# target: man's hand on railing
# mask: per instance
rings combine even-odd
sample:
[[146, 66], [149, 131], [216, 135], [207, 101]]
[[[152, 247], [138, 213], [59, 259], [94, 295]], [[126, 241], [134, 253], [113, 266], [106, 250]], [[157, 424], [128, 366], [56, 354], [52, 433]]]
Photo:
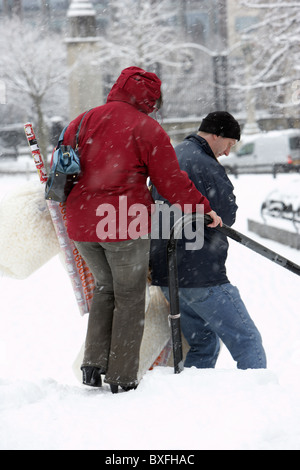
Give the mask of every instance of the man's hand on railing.
[[211, 217], [212, 221], [211, 223], [206, 226], [213, 228], [219, 225], [222, 227], [223, 223], [221, 217], [218, 216], [215, 211], [211, 211], [206, 214], [209, 215]]

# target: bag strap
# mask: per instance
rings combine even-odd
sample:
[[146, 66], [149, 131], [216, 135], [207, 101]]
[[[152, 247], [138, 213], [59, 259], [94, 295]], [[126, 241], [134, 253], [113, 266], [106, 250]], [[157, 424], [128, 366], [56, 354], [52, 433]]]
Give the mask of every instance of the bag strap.
[[[78, 127], [76, 134], [76, 145], [75, 150], [79, 149], [78, 148], [78, 143], [79, 135], [81, 127], [82, 124], [85, 117], [93, 108], [89, 110], [83, 115], [83, 116]], [[63, 141], [64, 137], [64, 135], [68, 127], [67, 125], [62, 131], [60, 135], [58, 140], [58, 144], [56, 148], [57, 149], [58, 149]]]
[[58, 140], [58, 144], [56, 148], [59, 148], [61, 144], [63, 141], [65, 132], [68, 126], [66, 126], [62, 131], [60, 135]]
[[84, 119], [87, 114], [91, 111], [91, 109], [87, 111], [82, 118], [78, 127], [76, 134], [76, 144], [75, 151], [77, 151], [78, 147], [78, 143], [80, 130]]

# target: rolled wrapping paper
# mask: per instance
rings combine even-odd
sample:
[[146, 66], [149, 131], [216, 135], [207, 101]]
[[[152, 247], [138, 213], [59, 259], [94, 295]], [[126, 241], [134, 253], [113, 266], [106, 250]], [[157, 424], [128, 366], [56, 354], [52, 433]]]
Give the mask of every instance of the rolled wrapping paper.
[[60, 252], [60, 248], [52, 221], [44, 196], [44, 187], [38, 182], [29, 182], [17, 187], [5, 196], [0, 202], [0, 272], [7, 276], [18, 279], [25, 279], [46, 263], [53, 257]]

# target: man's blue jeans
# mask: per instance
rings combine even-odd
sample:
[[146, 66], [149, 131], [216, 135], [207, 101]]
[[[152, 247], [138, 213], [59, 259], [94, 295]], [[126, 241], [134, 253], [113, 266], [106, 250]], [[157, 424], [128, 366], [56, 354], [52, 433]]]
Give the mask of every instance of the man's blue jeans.
[[[261, 336], [250, 316], [240, 296], [238, 289], [229, 283], [221, 285], [195, 288], [179, 288], [179, 294], [182, 331], [190, 347], [185, 362], [185, 367], [214, 368], [220, 351], [219, 337], [227, 348], [236, 362], [239, 369], [255, 369], [266, 368], [266, 357], [262, 342]], [[164, 287], [162, 289], [167, 298], [169, 298], [168, 288]]]

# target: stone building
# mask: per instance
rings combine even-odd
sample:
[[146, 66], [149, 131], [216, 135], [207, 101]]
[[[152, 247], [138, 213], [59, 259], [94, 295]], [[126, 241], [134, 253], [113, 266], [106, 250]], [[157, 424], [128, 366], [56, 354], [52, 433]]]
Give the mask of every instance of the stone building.
[[67, 11], [67, 16], [69, 29], [66, 41], [69, 72], [69, 118], [71, 120], [84, 111], [103, 103], [103, 98], [101, 74], [99, 67], [94, 64], [91, 58], [98, 47], [98, 39], [96, 35], [96, 13], [90, 0], [72, 0]]

